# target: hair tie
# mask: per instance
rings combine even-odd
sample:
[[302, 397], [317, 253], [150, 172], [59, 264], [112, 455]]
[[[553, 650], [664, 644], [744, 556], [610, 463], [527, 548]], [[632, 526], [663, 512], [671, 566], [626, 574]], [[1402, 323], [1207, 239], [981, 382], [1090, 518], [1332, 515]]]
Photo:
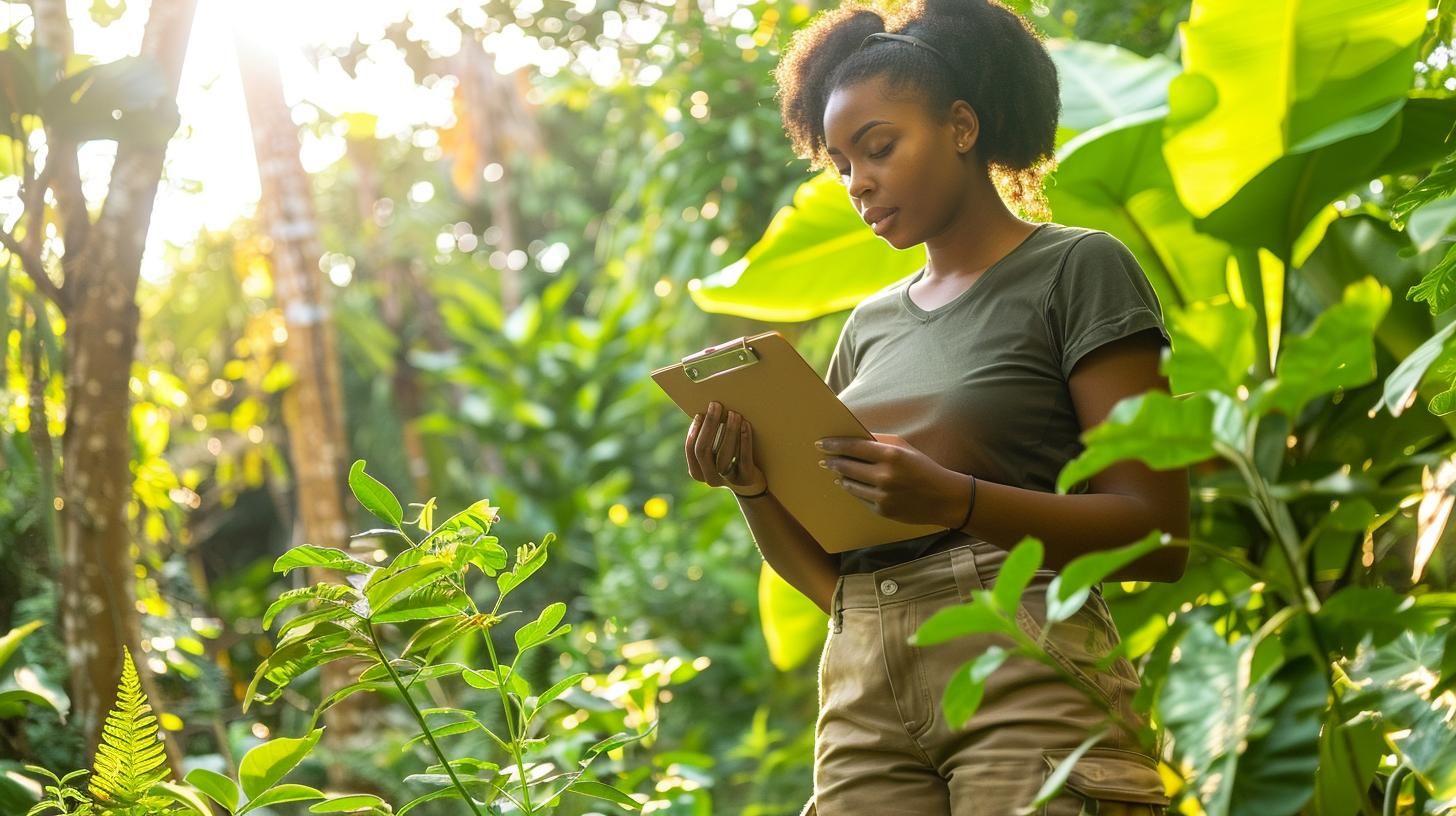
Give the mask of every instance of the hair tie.
[[862, 41], [860, 49], [864, 48], [870, 41], [879, 39], [901, 41], [927, 50], [938, 56], [954, 68], [954, 64], [949, 57], [938, 49], [919, 38], [911, 35], [886, 32], [877, 32], [869, 35]]

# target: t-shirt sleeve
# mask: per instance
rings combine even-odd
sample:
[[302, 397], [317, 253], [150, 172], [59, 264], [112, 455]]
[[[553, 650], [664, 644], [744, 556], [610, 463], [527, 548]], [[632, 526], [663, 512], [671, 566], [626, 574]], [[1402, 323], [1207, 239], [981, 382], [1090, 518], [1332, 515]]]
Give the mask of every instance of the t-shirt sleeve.
[[853, 312], [844, 323], [829, 362], [825, 381], [836, 395], [842, 392], [854, 378], [856, 369], [852, 330], [853, 330]]
[[1160, 303], [1146, 275], [1129, 249], [1113, 236], [1104, 232], [1093, 232], [1078, 240], [1071, 248], [1048, 293], [1044, 312], [1052, 348], [1058, 356], [1063, 377], [1067, 379], [1082, 357], [1104, 344], [1150, 329], [1157, 329], [1163, 345], [1170, 345]]

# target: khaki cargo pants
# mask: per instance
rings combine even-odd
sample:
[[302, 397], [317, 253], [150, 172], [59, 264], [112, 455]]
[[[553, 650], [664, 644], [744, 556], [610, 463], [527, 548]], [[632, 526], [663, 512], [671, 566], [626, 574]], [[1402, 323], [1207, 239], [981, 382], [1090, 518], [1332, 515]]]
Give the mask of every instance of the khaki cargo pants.
[[[870, 573], [841, 576], [836, 589], [828, 636], [819, 667], [820, 710], [816, 726], [813, 797], [802, 812], [809, 816], [1010, 816], [1032, 801], [1053, 768], [1092, 732], [1107, 723], [1107, 713], [1049, 667], [1025, 657], [1011, 657], [988, 678], [980, 707], [966, 727], [952, 731], [943, 717], [942, 698], [950, 678], [966, 663], [995, 643], [1010, 649], [1010, 640], [1002, 635], [975, 635], [928, 647], [909, 645], [909, 636], [938, 609], [968, 601], [972, 590], [990, 588], [1008, 552], [983, 542], [974, 542]], [[1155, 762], [1125, 728], [1115, 728], [1075, 764], [1062, 793], [1034, 813], [1050, 816], [1161, 816], [1168, 801]], [[1119, 640], [1101, 593], [1094, 591], [1081, 611], [1051, 627], [1047, 648], [1062, 668], [1086, 681], [1104, 701], [1130, 722], [1143, 722], [1130, 703], [1141, 682], [1133, 666], [1122, 657], [1100, 672], [1095, 665]], [[1045, 588], [1055, 573], [1040, 570], [1025, 593], [1018, 623], [1032, 637], [1040, 636], [1045, 620]]]

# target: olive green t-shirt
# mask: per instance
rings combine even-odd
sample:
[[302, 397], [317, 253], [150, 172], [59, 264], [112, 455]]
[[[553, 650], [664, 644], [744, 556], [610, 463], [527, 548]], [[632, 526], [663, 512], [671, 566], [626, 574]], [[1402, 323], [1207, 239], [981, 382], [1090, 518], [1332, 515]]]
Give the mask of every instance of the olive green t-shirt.
[[[983, 272], [962, 294], [930, 311], [914, 304], [908, 290], [924, 274], [922, 269], [868, 297], [851, 310], [831, 358], [825, 381], [871, 432], [898, 435], [943, 466], [987, 481], [1052, 493], [1061, 468], [1082, 451], [1081, 427], [1066, 383], [1079, 359], [1101, 345], [1146, 330], [1156, 330], [1169, 343], [1157, 297], [1133, 254], [1107, 232], [1047, 222], [1039, 225], [1022, 243]], [[973, 539], [963, 532], [947, 530], [927, 536], [841, 553], [840, 574], [866, 572], [917, 558]]]

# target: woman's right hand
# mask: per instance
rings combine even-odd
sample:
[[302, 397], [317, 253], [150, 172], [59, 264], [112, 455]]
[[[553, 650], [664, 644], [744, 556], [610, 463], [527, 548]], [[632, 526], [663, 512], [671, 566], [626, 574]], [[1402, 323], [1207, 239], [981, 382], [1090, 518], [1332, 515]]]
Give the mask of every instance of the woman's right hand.
[[[714, 487], [725, 486], [741, 495], [750, 496], [763, 492], [767, 488], [766, 478], [756, 462], [753, 452], [753, 439], [752, 426], [734, 411], [727, 411], [725, 421], [723, 405], [713, 401], [709, 406], [706, 414], [695, 414], [686, 439], [685, 450], [690, 475], [694, 479]], [[721, 426], [723, 430], [722, 439], [715, 450], [713, 446]]]

